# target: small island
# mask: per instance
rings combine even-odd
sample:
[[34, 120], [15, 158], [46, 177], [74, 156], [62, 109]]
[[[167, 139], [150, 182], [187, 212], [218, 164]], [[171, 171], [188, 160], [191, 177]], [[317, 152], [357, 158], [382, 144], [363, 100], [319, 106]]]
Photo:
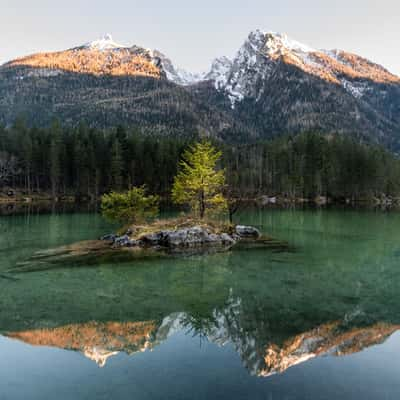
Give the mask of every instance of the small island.
[[[159, 211], [159, 197], [152, 195], [148, 195], [144, 187], [136, 187], [125, 193], [112, 193], [104, 195], [102, 199], [102, 211], [104, 216], [110, 220], [122, 223], [128, 220], [132, 222], [122, 235], [110, 234], [100, 238], [104, 241], [109, 242], [112, 248], [122, 248], [166, 250], [170, 252], [204, 251], [212, 249], [226, 250], [240, 242], [256, 242], [261, 243], [265, 240], [258, 229], [250, 226], [236, 225], [232, 223], [232, 212], [229, 213], [231, 200], [226, 196], [225, 174], [224, 170], [218, 168], [218, 162], [222, 154], [212, 146], [211, 142], [203, 141], [188, 148], [184, 153], [178, 167], [178, 173], [175, 177], [171, 197], [175, 204], [183, 206], [188, 210], [185, 215], [177, 218], [158, 220], [143, 224], [143, 222], [155, 217]], [[228, 213], [230, 221], [226, 222]]]
[[110, 234], [100, 238], [104, 241], [109, 242], [112, 248], [123, 248], [163, 250], [173, 253], [183, 253], [191, 251], [227, 250], [240, 243], [264, 244], [272, 240], [262, 236], [260, 231], [256, 227], [233, 224], [232, 219], [234, 212], [238, 208], [236, 203], [229, 195], [225, 182], [225, 171], [218, 168], [218, 162], [222, 154], [209, 141], [203, 141], [189, 147], [184, 153], [178, 167], [178, 172], [174, 180], [171, 197], [175, 204], [186, 207], [187, 212], [185, 216], [163, 220], [158, 220], [145, 224], [139, 224], [158, 214], [159, 208], [159, 197], [152, 195], [147, 195], [145, 187], [133, 188], [126, 193], [112, 193], [102, 196], [102, 210], [104, 217], [121, 223], [128, 220], [132, 222], [123, 235]]
[[120, 236], [114, 234], [106, 235], [100, 239], [108, 242], [112, 248], [153, 249], [166, 250], [170, 252], [184, 252], [188, 250], [217, 248], [227, 250], [240, 242], [254, 242], [261, 243], [269, 239], [263, 237], [257, 228], [249, 226], [224, 224], [207, 221], [207, 222], [189, 218], [179, 218], [167, 220], [158, 220], [151, 224], [147, 225], [132, 226], [124, 235]]

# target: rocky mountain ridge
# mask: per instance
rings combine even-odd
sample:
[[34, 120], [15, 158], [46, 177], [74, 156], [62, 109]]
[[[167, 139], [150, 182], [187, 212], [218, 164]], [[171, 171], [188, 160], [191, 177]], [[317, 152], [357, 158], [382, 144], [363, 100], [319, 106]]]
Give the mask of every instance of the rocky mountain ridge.
[[[284, 34], [256, 30], [250, 33], [247, 39], [237, 53], [228, 70], [221, 73], [215, 81], [218, 82], [223, 81], [223, 85], [217, 84], [217, 89], [224, 89], [229, 95], [233, 102], [241, 100], [246, 97], [260, 97], [261, 93], [257, 91], [257, 82], [265, 80], [271, 77], [280, 61], [294, 66], [305, 72], [328, 82], [340, 85], [356, 98], [362, 97], [364, 92], [368, 89], [367, 80], [375, 83], [390, 84], [400, 84], [400, 78], [394, 75], [379, 65], [373, 63], [359, 56], [339, 50], [317, 50], [289, 38]], [[351, 82], [356, 79], [360, 81], [355, 83]]]

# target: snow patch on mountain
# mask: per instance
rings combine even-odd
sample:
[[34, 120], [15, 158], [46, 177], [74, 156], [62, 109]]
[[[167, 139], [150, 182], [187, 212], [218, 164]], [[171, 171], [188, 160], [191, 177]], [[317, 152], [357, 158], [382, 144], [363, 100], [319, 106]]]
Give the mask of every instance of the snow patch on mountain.
[[22, 76], [17, 76], [18, 79], [23, 79], [26, 77], [37, 77], [41, 78], [54, 77], [60, 75], [61, 75], [65, 72], [59, 69], [55, 69], [37, 68], [38, 69], [33, 69], [27, 72], [26, 75]]
[[231, 60], [224, 56], [222, 57], [216, 58], [213, 62], [211, 66], [210, 72], [204, 76], [204, 80], [211, 80], [215, 82], [215, 86], [217, 90], [221, 90], [226, 86], [229, 75], [233, 64]]
[[265, 41], [265, 45], [266, 53], [272, 56], [273, 55], [279, 53], [283, 53], [289, 51], [299, 53], [310, 53], [316, 51], [315, 49], [309, 46], [289, 38], [286, 34], [277, 33], [273, 32], [262, 32], [258, 30], [253, 33], [253, 34], [258, 36], [261, 40]]
[[346, 79], [342, 78], [341, 82], [345, 90], [356, 98], [359, 99], [363, 96], [368, 89], [368, 84], [364, 82], [352, 82]]
[[99, 39], [85, 44], [85, 45], [82, 46], [89, 49], [101, 51], [108, 50], [124, 48], [128, 48], [128, 46], [125, 46], [115, 42], [113, 39], [111, 34], [105, 34], [104, 36]]
[[179, 67], [175, 67], [177, 78], [174, 82], [185, 86], [186, 86], [198, 83], [199, 82], [204, 80], [204, 73], [196, 73], [190, 72], [184, 69]]
[[344, 60], [342, 56], [341, 57], [342, 50], [334, 49], [332, 50], [322, 50], [320, 51], [336, 61], [343, 65], [348, 66], [351, 68], [353, 66], [348, 61]]

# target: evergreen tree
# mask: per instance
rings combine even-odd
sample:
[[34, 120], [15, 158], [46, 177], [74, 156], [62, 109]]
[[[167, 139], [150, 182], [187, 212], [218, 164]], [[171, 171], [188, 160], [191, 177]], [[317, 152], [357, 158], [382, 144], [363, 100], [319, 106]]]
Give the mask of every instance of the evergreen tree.
[[115, 138], [112, 145], [111, 152], [111, 187], [116, 190], [122, 190], [123, 177], [122, 179], [123, 166], [122, 149], [119, 139]]
[[188, 204], [193, 212], [197, 213], [203, 219], [207, 210], [219, 210], [226, 209], [226, 201], [222, 193], [225, 183], [225, 175], [224, 170], [217, 170], [216, 165], [222, 154], [214, 148], [210, 142], [202, 142], [194, 145], [184, 152], [182, 159], [179, 165], [179, 170], [173, 184], [172, 195], [173, 200], [178, 204]]
[[61, 148], [61, 129], [57, 120], [53, 125], [51, 131], [50, 158], [50, 174], [52, 193], [53, 198], [56, 198], [59, 187], [61, 171], [61, 165], [60, 167], [61, 158], [60, 154]]
[[101, 205], [102, 214], [109, 220], [124, 224], [140, 222], [148, 218], [156, 216], [159, 211], [159, 200], [158, 196], [151, 195], [147, 195], [144, 187], [135, 187], [124, 193], [111, 192], [102, 196]]
[[31, 191], [31, 170], [32, 166], [33, 146], [32, 139], [30, 135], [23, 128], [21, 135], [21, 143], [22, 155], [21, 153], [22, 159], [23, 168], [25, 175], [25, 189], [29, 195]]

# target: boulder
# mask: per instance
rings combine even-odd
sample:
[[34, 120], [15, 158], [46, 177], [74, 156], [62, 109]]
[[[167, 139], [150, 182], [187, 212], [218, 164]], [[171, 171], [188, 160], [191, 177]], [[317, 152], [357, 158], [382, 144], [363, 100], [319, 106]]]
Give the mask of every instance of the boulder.
[[236, 240], [232, 237], [226, 233], [223, 233], [219, 235], [220, 239], [224, 245], [234, 245], [236, 242]]
[[233, 245], [236, 241], [229, 235], [227, 233], [217, 234], [210, 233], [207, 229], [200, 226], [194, 226], [194, 227], [175, 230], [170, 230], [162, 231], [142, 236], [140, 240], [144, 245], [159, 246], [170, 248], [211, 246], [226, 245]]
[[142, 235], [139, 240], [145, 245], [154, 246], [160, 246], [164, 238], [165, 232], [163, 231], [159, 231], [161, 232], [158, 232]]
[[260, 231], [256, 228], [251, 226], [237, 225], [235, 229], [236, 234], [240, 236], [242, 238], [259, 238], [261, 235]]
[[132, 242], [128, 235], [125, 235], [115, 238], [114, 242], [114, 246], [117, 247], [131, 247], [133, 244], [133, 240]]
[[207, 242], [213, 244], [222, 244], [222, 242], [221, 235], [213, 234], [211, 232], [206, 239]]
[[166, 231], [164, 238], [164, 244], [168, 247], [194, 247], [199, 246], [203, 244], [208, 243], [209, 234], [207, 230], [199, 226], [189, 228], [181, 229], [173, 231]]

